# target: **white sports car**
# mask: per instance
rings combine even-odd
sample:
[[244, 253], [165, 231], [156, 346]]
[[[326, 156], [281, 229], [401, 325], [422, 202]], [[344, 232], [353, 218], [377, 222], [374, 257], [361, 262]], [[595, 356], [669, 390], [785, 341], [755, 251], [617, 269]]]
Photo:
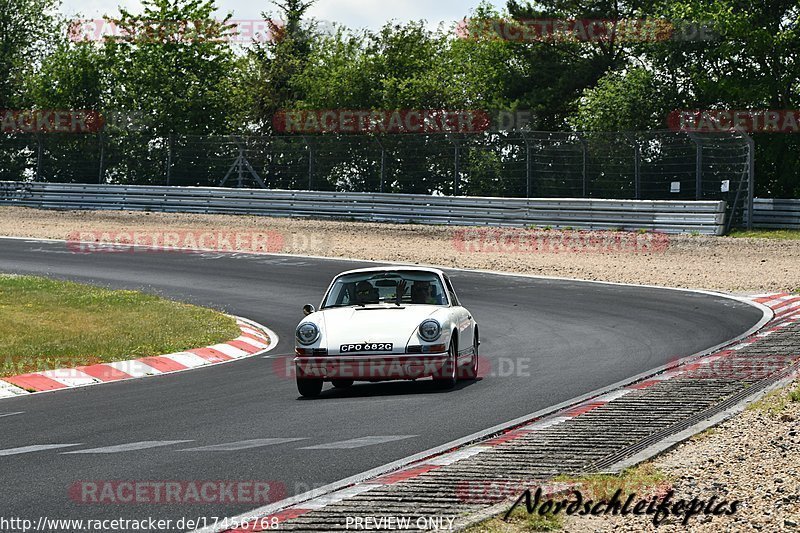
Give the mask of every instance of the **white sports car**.
[[318, 311], [311, 305], [304, 306], [305, 319], [297, 326], [295, 366], [298, 390], [303, 397], [315, 397], [321, 392], [324, 382], [329, 381], [337, 388], [349, 387], [356, 381], [414, 380], [430, 376], [443, 390], [454, 387], [458, 379], [476, 379], [478, 370], [479, 331], [471, 313], [461, 305], [447, 276], [438, 269], [415, 267], [379, 267], [344, 272], [335, 277], [326, 292]]

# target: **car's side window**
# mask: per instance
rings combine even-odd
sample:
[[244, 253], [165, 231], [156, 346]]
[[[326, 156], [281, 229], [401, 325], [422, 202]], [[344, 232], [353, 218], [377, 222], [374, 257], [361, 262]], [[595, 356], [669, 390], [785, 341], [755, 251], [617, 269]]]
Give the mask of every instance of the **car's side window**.
[[454, 306], [459, 306], [461, 305], [456, 295], [452, 285], [448, 277], [444, 275], [445, 284], [450, 297], [451, 303]]

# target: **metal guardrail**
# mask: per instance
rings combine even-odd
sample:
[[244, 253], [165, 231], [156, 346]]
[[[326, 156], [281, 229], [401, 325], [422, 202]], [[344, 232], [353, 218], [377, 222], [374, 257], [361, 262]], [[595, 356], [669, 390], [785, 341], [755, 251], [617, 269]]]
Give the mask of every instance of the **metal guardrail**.
[[674, 233], [697, 232], [703, 234], [721, 235], [725, 230], [725, 201], [688, 201], [500, 198], [494, 197], [457, 197], [401, 194], [355, 193], [188, 187], [138, 186], [43, 183], [39, 182], [0, 182], [0, 204], [52, 209], [128, 210], [221, 214], [243, 214], [273, 216], [346, 219], [403, 223], [508, 226], [512, 227], [549, 226], [556, 228], [646, 230]]
[[800, 229], [800, 199], [766, 199], [754, 198], [753, 223], [753, 227], [757, 228], [772, 229]]

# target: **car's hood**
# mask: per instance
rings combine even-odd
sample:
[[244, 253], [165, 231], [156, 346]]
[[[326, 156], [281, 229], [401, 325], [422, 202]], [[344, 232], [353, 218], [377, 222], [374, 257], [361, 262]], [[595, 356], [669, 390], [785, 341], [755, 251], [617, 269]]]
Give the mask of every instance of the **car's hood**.
[[341, 344], [374, 343], [394, 343], [393, 353], [403, 353], [410, 338], [414, 334], [422, 321], [444, 310], [442, 307], [430, 305], [410, 305], [403, 307], [384, 305], [371, 305], [364, 307], [353, 307], [330, 309], [321, 311], [318, 323], [321, 327], [323, 340], [327, 345], [330, 354], [338, 354]]

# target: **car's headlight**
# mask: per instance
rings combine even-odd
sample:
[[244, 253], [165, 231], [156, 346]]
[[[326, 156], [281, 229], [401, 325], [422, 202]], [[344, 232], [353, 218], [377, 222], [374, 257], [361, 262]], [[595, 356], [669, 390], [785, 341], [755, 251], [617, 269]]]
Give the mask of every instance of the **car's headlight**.
[[296, 338], [299, 343], [305, 345], [309, 345], [315, 342], [319, 336], [319, 329], [314, 323], [303, 323], [298, 326], [296, 332]]
[[431, 342], [439, 338], [441, 334], [441, 326], [437, 320], [429, 319], [422, 322], [419, 327], [419, 334], [422, 339], [428, 342]]

